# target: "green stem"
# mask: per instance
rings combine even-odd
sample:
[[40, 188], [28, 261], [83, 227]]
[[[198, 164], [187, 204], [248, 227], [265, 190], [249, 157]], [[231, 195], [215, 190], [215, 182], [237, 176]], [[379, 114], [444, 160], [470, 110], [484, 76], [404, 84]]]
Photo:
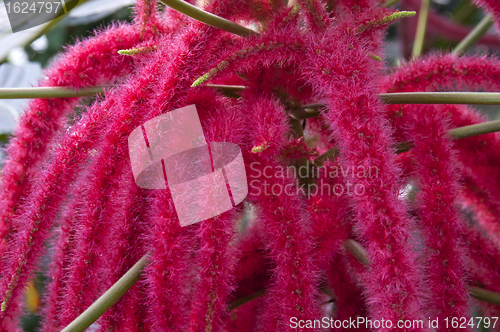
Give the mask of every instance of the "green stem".
[[206, 24], [223, 30], [237, 35], [243, 37], [258, 35], [258, 33], [252, 30], [220, 17], [205, 11], [184, 1], [180, 0], [159, 0], [166, 5], [194, 19]]
[[204, 86], [213, 88], [225, 91], [232, 92], [238, 92], [243, 90], [246, 89], [246, 86], [234, 85], [230, 85], [212, 84], [205, 84]]
[[455, 48], [452, 52], [452, 54], [457, 54], [462, 52], [466, 50], [477, 43], [479, 40], [488, 30], [493, 24], [493, 20], [492, 15], [488, 14], [481, 21]]
[[210, 84], [204, 84], [206, 85], [201, 85], [204, 86], [214, 88], [218, 90], [224, 95], [231, 98], [238, 98], [241, 96], [237, 93], [243, 91], [246, 87], [247, 86], [230, 85]]
[[[500, 131], [500, 119], [495, 121], [487, 122], [471, 125], [456, 128], [449, 130], [448, 135], [453, 139], [460, 139], [468, 137], [477, 136], [481, 135]], [[326, 159], [335, 158], [339, 152], [337, 147], [330, 149], [315, 159], [314, 163], [321, 165]], [[410, 150], [414, 146], [407, 142], [402, 142], [395, 146], [396, 151], [394, 152], [397, 154], [405, 152]]]
[[[379, 95], [382, 100], [389, 104], [465, 104], [488, 105], [500, 105], [500, 93], [492, 92], [405, 92], [401, 93], [384, 93]], [[290, 116], [296, 119], [306, 119], [320, 115], [318, 109], [325, 107], [322, 103], [313, 103], [291, 110]], [[231, 93], [236, 93], [245, 89], [245, 86], [229, 85], [205, 84], [204, 86], [215, 88], [221, 91]]]
[[393, 6], [400, 2], [402, 0], [387, 0], [385, 4], [385, 8], [386, 7], [388, 8]]
[[[404, 93], [391, 93], [379, 94], [382, 100], [389, 104], [469, 104], [492, 105], [500, 105], [500, 93], [472, 92], [408, 92]], [[325, 106], [319, 103], [315, 103], [302, 106], [302, 107], [291, 110], [291, 116], [297, 119], [305, 119], [317, 116], [320, 114], [319, 109]]]
[[448, 133], [453, 139], [458, 139], [486, 134], [500, 131], [500, 120], [493, 121], [470, 125], [452, 129]]
[[466, 104], [489, 105], [500, 105], [500, 93], [486, 92], [407, 92], [403, 93], [392, 93], [380, 94], [381, 99], [389, 104]]
[[352, 239], [349, 239], [344, 242], [344, 248], [349, 252], [361, 263], [365, 266], [369, 266], [370, 265], [370, 261], [366, 251], [358, 242]]
[[92, 96], [98, 93], [102, 93], [104, 90], [104, 86], [95, 86], [87, 88], [75, 90], [75, 88], [61, 87], [42, 87], [20, 88], [0, 88], [0, 99], [4, 99], [47, 98], [64, 98], [79, 97]]
[[[500, 105], [500, 93], [486, 92], [407, 92], [403, 93], [385, 93], [379, 95], [381, 99], [388, 104], [465, 104], [488, 105]], [[319, 109], [324, 108], [326, 105], [319, 103], [315, 103], [313, 104], [303, 105], [302, 107], [291, 110], [290, 116], [296, 119], [305, 119], [318, 116], [320, 114]]]
[[481, 301], [497, 305], [500, 305], [500, 294], [496, 293], [477, 287], [470, 287], [469, 290], [470, 296]]
[[265, 295], [266, 291], [267, 290], [261, 290], [249, 295], [233, 300], [228, 306], [228, 309], [229, 311], [234, 309], [259, 297]]
[[417, 27], [414, 44], [413, 46], [412, 57], [415, 58], [421, 55], [423, 49], [426, 30], [429, 10], [430, 4], [430, 0], [422, 0], [419, 14]]
[[140, 260], [100, 297], [79, 316], [60, 332], [83, 332], [102, 315], [126, 293], [139, 279], [148, 259], [149, 254], [145, 254]]
[[305, 119], [315, 117], [319, 115], [320, 115], [320, 110], [318, 109], [326, 107], [322, 104], [315, 103], [317, 104], [311, 104], [305, 105], [299, 108], [292, 109], [290, 112], [290, 116], [296, 119]]

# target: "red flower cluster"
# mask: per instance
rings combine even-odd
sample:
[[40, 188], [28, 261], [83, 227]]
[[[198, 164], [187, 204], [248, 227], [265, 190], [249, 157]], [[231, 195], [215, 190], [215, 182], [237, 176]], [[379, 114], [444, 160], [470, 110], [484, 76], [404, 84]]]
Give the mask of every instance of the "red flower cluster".
[[[111, 27], [67, 50], [48, 71], [43, 86], [88, 87], [103, 84], [115, 85], [99, 98], [71, 125], [66, 121], [79, 99], [38, 99], [31, 102], [8, 148], [6, 164], [1, 175], [0, 208], [0, 331], [16, 331], [22, 308], [22, 294], [49, 247], [48, 287], [42, 304], [43, 332], [57, 331], [70, 323], [128, 270], [140, 257], [149, 252], [149, 262], [140, 281], [96, 322], [98, 331], [292, 331], [291, 322], [318, 320], [325, 316], [340, 320], [362, 317], [394, 323], [373, 329], [379, 331], [430, 331], [427, 318], [471, 317], [473, 306], [482, 305], [485, 315], [498, 315], [498, 309], [469, 297], [468, 288], [475, 285], [500, 293], [500, 169], [499, 138], [494, 133], [455, 141], [448, 136], [449, 129], [484, 121], [474, 110], [464, 106], [384, 105], [378, 93], [399, 92], [500, 89], [500, 62], [494, 57], [436, 55], [417, 59], [390, 72], [377, 59], [382, 53], [382, 36], [387, 25], [406, 14], [385, 8], [379, 0], [339, 1], [299, 0], [294, 7], [281, 0], [212, 0], [204, 10], [258, 29], [260, 33], [243, 38], [208, 26], [168, 9], [161, 13], [153, 0], [138, 1], [135, 22]], [[132, 130], [156, 116], [195, 103], [208, 142], [232, 142], [242, 149], [248, 178], [267, 183], [270, 193], [250, 184], [248, 198], [231, 211], [185, 228], [180, 226], [169, 190], [144, 190], [135, 184], [128, 156], [127, 139]], [[317, 119], [300, 120], [301, 105], [322, 102]], [[209, 81], [221, 85], [245, 85], [239, 94], [205, 84]], [[478, 1], [499, 18], [500, 10], [496, 1]], [[423, 325], [396, 327], [397, 321], [423, 321]], [[412, 149], [396, 155], [397, 142], [405, 142]], [[347, 186], [360, 189], [350, 194], [329, 189]], [[121, 49], [136, 49], [133, 56], [117, 54]], [[461, 211], [469, 211], [474, 222], [467, 222]], [[348, 251], [358, 247], [357, 261]], [[438, 331], [455, 330], [442, 324]], [[284, 190], [297, 187], [308, 190]]]

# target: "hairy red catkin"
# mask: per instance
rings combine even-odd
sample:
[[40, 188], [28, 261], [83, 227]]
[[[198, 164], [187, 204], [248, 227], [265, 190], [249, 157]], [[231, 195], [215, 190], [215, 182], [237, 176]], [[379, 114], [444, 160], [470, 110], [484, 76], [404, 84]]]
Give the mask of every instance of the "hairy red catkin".
[[315, 248], [311, 255], [313, 256], [318, 269], [325, 272], [331, 264], [331, 260], [335, 253], [339, 251], [343, 246], [344, 241], [347, 240], [352, 224], [349, 220], [347, 215], [350, 211], [348, 203], [348, 195], [344, 187], [344, 179], [341, 172], [337, 171], [340, 169], [338, 163], [328, 161], [323, 165], [317, 166], [313, 166], [313, 179], [316, 181], [308, 187], [311, 189], [311, 196], [307, 199], [308, 209], [311, 216], [312, 234]]
[[[500, 74], [500, 62], [495, 58], [472, 56], [474, 57], [459, 57], [448, 55], [438, 55], [423, 58], [400, 68], [391, 75], [381, 82], [381, 91], [388, 92], [427, 91], [433, 91], [449, 87], [455, 89], [477, 89], [482, 90], [486, 86], [490, 90], [500, 90], [500, 82], [496, 79]], [[459, 156], [463, 168], [462, 172], [469, 180], [465, 183], [479, 189], [478, 193], [485, 198], [484, 204], [496, 214], [500, 209], [500, 205], [496, 199], [500, 193], [500, 174], [497, 168], [499, 157], [496, 146], [500, 143], [494, 134], [462, 139], [456, 142], [456, 147], [460, 151]], [[465, 126], [483, 121], [483, 117], [478, 116], [463, 106], [447, 105], [441, 105], [441, 112], [447, 112], [451, 117], [453, 126]], [[405, 105], [387, 107], [388, 117], [396, 128], [400, 127], [399, 123], [404, 123]]]
[[[358, 171], [360, 167], [376, 169], [376, 175], [361, 178], [350, 173], [346, 183], [355, 192], [350, 200], [356, 212], [355, 232], [365, 247], [372, 265], [367, 269], [362, 282], [368, 300], [368, 306], [371, 319], [383, 319], [395, 322], [401, 319], [421, 319], [423, 314], [422, 305], [422, 295], [419, 288], [422, 278], [421, 272], [417, 267], [415, 254], [409, 242], [411, 225], [404, 203], [397, 198], [401, 184], [399, 180], [400, 169], [396, 166], [392, 145], [391, 133], [387, 123], [383, 116], [383, 108], [376, 94], [374, 82], [378, 77], [379, 67], [363, 48], [360, 40], [356, 38], [353, 32], [357, 28], [346, 24], [312, 42], [309, 49], [310, 58], [302, 64], [304, 72], [319, 99], [325, 99], [328, 110], [326, 117], [329, 121], [340, 149], [339, 163], [346, 169]], [[399, 330], [385, 327], [377, 330], [381, 331], [390, 331]], [[427, 329], [409, 328], [414, 331]]]
[[51, 261], [47, 275], [48, 280], [49, 280], [42, 305], [42, 330], [46, 332], [51, 332], [60, 330], [62, 328], [58, 324], [57, 318], [59, 310], [58, 303], [63, 295], [62, 290], [65, 282], [64, 278], [64, 274], [69, 262], [69, 253], [73, 244], [76, 221], [79, 218], [78, 211], [80, 207], [80, 193], [75, 185], [69, 194], [70, 198], [65, 207], [62, 215], [56, 229], [58, 233], [54, 241], [52, 250]]
[[329, 24], [329, 19], [327, 11], [323, 2], [318, 0], [300, 0], [297, 2], [301, 9], [303, 14], [306, 18], [308, 24], [307, 29], [315, 33], [321, 32], [325, 30]]
[[[500, 242], [482, 231], [476, 226], [472, 225], [468, 225], [464, 234], [463, 240], [468, 254], [465, 257], [469, 266], [469, 271], [473, 285], [484, 288], [491, 291], [496, 292], [500, 292], [500, 273], [499, 269], [500, 263]], [[495, 317], [500, 311], [498, 306], [489, 304], [481, 301], [477, 302], [488, 311], [484, 313], [484, 317]]]
[[[393, 76], [388, 78], [383, 86], [384, 91], [416, 91], [441, 89], [446, 86], [461, 89], [468, 87], [474, 89], [480, 88], [484, 85], [496, 90], [500, 87], [496, 78], [499, 72], [499, 62], [495, 59], [483, 57], [459, 58], [448, 56], [434, 56], [411, 63], [404, 67], [397, 70]], [[459, 153], [460, 165], [460, 175], [465, 177], [463, 182], [465, 186], [461, 193], [465, 203], [472, 206], [480, 224], [491, 232], [498, 229], [498, 221], [493, 211], [497, 211], [496, 197], [498, 178], [497, 162], [498, 158], [497, 151], [498, 140], [496, 134], [490, 134], [461, 139], [455, 142], [456, 147]], [[479, 241], [473, 240], [480, 237], [476, 229], [470, 233], [465, 241], [470, 247], [477, 243], [476, 248], [471, 251], [477, 255], [467, 262], [471, 265], [472, 281], [487, 280], [497, 274], [483, 268], [477, 270], [474, 260], [479, 259], [478, 264], [485, 266], [481, 261], [485, 259], [494, 261], [493, 250], [476, 250], [480, 247], [484, 247]], [[462, 126], [481, 122], [482, 118], [464, 106], [450, 105], [440, 105], [435, 112], [442, 114], [447, 114], [454, 126]], [[400, 121], [405, 122], [406, 107], [390, 106], [388, 110], [389, 117], [397, 128]], [[490, 281], [483, 284], [484, 286], [493, 285]], [[498, 233], [489, 233], [498, 239]]]
[[[235, 211], [231, 210], [213, 218], [201, 222], [197, 232], [201, 248], [197, 251], [195, 260], [199, 261], [200, 268], [199, 275], [200, 281], [194, 290], [195, 297], [192, 301], [190, 318], [189, 331], [207, 330], [212, 331], [221, 331], [224, 317], [227, 310], [226, 305], [230, 293], [234, 288], [234, 270], [237, 259], [235, 246], [230, 243], [234, 241], [236, 227], [235, 222], [236, 216]], [[198, 89], [192, 92], [186, 102], [196, 105], [204, 131], [207, 142], [230, 142], [238, 145], [242, 145], [245, 129], [244, 117], [240, 114], [238, 109], [231, 105], [228, 99], [218, 96], [212, 89], [206, 88]]]
[[[427, 105], [412, 105], [405, 108], [406, 117], [403, 129], [405, 133], [404, 139], [413, 145], [412, 154], [415, 164], [415, 176], [419, 181], [420, 191], [417, 196], [417, 213], [423, 232], [427, 248], [423, 253], [422, 259], [426, 268], [426, 280], [430, 294], [426, 304], [426, 317], [434, 317], [442, 321], [448, 317], [463, 317], [468, 318], [470, 314], [468, 307], [468, 295], [464, 263], [465, 248], [461, 239], [461, 235], [464, 231], [455, 206], [459, 189], [457, 159], [455, 155], [455, 150], [450, 139], [447, 135], [449, 124], [446, 113], [441, 113], [439, 107]], [[451, 331], [449, 327], [441, 326], [436, 331]]]
[[[110, 172], [105, 180], [95, 178], [95, 169], [91, 168], [88, 176], [81, 177], [77, 183], [82, 189], [82, 205], [81, 214], [75, 235], [75, 239], [67, 276], [68, 280], [65, 285], [63, 300], [59, 307], [64, 308], [61, 312], [61, 322], [65, 325], [78, 314], [92, 303], [105, 290], [104, 286], [111, 286], [108, 282], [109, 276], [106, 272], [108, 263], [115, 262], [117, 258], [110, 255], [121, 247], [118, 243], [112, 246], [113, 250], [106, 250], [108, 245], [113, 241], [111, 233], [125, 221], [118, 221], [114, 218], [126, 219], [122, 212], [133, 210], [135, 203], [133, 192], [137, 195], [136, 186], [131, 173], [127, 173], [125, 180], [119, 172], [114, 174]], [[97, 185], [98, 191], [86, 184]], [[115, 265], [110, 268], [116, 269], [120, 267]], [[113, 179], [117, 183], [112, 183]], [[140, 258], [140, 252], [137, 253]]]
[[[158, 194], [157, 202], [152, 212], [154, 216], [154, 227], [149, 239], [152, 246], [152, 252], [151, 263], [146, 272], [151, 301], [149, 305], [149, 321], [154, 330], [175, 331], [184, 328], [188, 323], [186, 313], [187, 301], [185, 285], [189, 276], [189, 255], [193, 247], [192, 236], [192, 229], [196, 230], [199, 225], [191, 227], [181, 228], [175, 215], [170, 196], [162, 192]], [[150, 104], [148, 119], [158, 115], [165, 109], [175, 109], [183, 106], [181, 99], [187, 88], [194, 80], [199, 65], [206, 66], [210, 64], [206, 46], [206, 42], [217, 40], [219, 33], [196, 22], [172, 43], [174, 49], [165, 47], [158, 56], [168, 59], [167, 51], [174, 54], [169, 63], [164, 69], [157, 86], [157, 92]], [[211, 8], [218, 12], [223, 12], [229, 4], [222, 4], [218, 2], [211, 2]], [[217, 47], [212, 48], [218, 51]]]
[[[331, 265], [327, 271], [328, 283], [327, 285], [332, 288], [334, 295], [335, 310], [334, 315], [335, 320], [342, 321], [352, 319], [356, 319], [356, 317], [367, 317], [368, 315], [367, 308], [363, 296], [362, 291], [357, 284], [357, 280], [355, 278], [356, 274], [352, 272], [346, 258], [339, 254], [332, 256]], [[334, 327], [329, 330], [333, 331], [370, 331], [367, 327], [362, 325], [357, 328], [349, 328], [343, 329]]]
[[[100, 149], [94, 159], [92, 175], [92, 180], [84, 183], [88, 202], [82, 212], [82, 223], [80, 227], [84, 236], [79, 237], [79, 245], [76, 249], [71, 267], [69, 281], [66, 286], [67, 292], [61, 318], [66, 325], [88, 305], [91, 298], [96, 296], [96, 281], [85, 276], [99, 270], [99, 260], [95, 259], [103, 249], [99, 246], [99, 236], [94, 236], [100, 231], [105, 232], [109, 231], [109, 227], [103, 227], [103, 223], [108, 212], [106, 207], [107, 199], [112, 191], [119, 185], [117, 179], [125, 167], [129, 167], [128, 159], [124, 153], [125, 149], [118, 149], [114, 148], [126, 146], [127, 134], [151, 114], [158, 114], [169, 100], [175, 100], [176, 96], [188, 87], [189, 82], [189, 76], [175, 76], [185, 63], [187, 55], [181, 52], [187, 49], [192, 49], [192, 39], [196, 38], [196, 29], [191, 29], [181, 36], [166, 37], [162, 39], [163, 47], [151, 55], [149, 62], [145, 62], [145, 66], [137, 72], [137, 76], [125, 83], [119, 95], [120, 103], [114, 110]], [[173, 38], [180, 39], [189, 36], [175, 49], [168, 47]], [[167, 51], [178, 57], [178, 61], [165, 65], [169, 58]], [[165, 92], [156, 96], [153, 92], [154, 83], [162, 86], [156, 90]], [[157, 77], [161, 67], [164, 76]], [[191, 53], [188, 58], [195, 58], [196, 53]], [[148, 96], [154, 96], [152, 101], [148, 101]], [[116, 206], [117, 211], [121, 208]]]
[[[144, 114], [136, 113], [135, 118], [132, 112], [141, 106], [141, 101], [152, 91], [147, 86], [157, 78], [156, 73], [162, 65], [162, 61], [159, 59], [146, 65], [120, 91], [117, 95], [118, 103], [114, 105], [111, 118], [97, 154], [94, 158], [95, 162], [91, 166], [90, 181], [83, 181], [86, 197], [86, 203], [82, 211], [82, 219], [79, 227], [81, 234], [74, 252], [66, 290], [66, 295], [62, 305], [61, 320], [63, 324], [69, 324], [89, 303], [89, 297], [97, 295], [95, 287], [97, 285], [85, 276], [96, 269], [95, 264], [99, 264], [96, 258], [102, 249], [99, 245], [100, 238], [94, 236], [96, 231], [107, 232], [107, 227], [103, 227], [106, 219], [101, 217], [101, 212], [105, 217], [108, 212], [105, 208], [107, 199], [116, 188], [120, 186], [119, 179], [124, 167], [128, 167], [128, 160], [123, 156], [125, 149], [115, 147], [122, 147], [126, 145], [127, 133], [131, 132], [144, 118]], [[100, 113], [108, 112], [108, 108], [101, 104]], [[115, 210], [121, 208], [115, 205]], [[92, 282], [93, 287], [87, 282]]]
[[[132, 266], [146, 253], [145, 236], [149, 230], [149, 224], [145, 217], [145, 213], [150, 207], [151, 200], [148, 191], [136, 186], [131, 169], [126, 168], [120, 181], [121, 185], [118, 195], [113, 196], [113, 201], [123, 209], [117, 209], [110, 217], [109, 226], [110, 230], [107, 235], [102, 241], [101, 260], [103, 260], [98, 276], [102, 283], [102, 289], [106, 290], [112, 285]], [[139, 283], [131, 289], [111, 308], [103, 315], [99, 322], [99, 331], [120, 331], [126, 329], [130, 331], [141, 331], [143, 327], [144, 312], [145, 291], [143, 283]]]
[[272, 267], [272, 263], [266, 255], [266, 251], [264, 245], [262, 235], [262, 231], [259, 224], [252, 221], [252, 225], [240, 233], [237, 242], [237, 262], [234, 275], [235, 283], [238, 287], [232, 294], [235, 299], [246, 298], [255, 295], [264, 290], [270, 279], [270, 271]]
[[[20, 198], [28, 194], [30, 190], [31, 178], [34, 176], [50, 140], [63, 124], [64, 116], [69, 113], [79, 98], [58, 98], [56, 99], [37, 99], [32, 101], [25, 112], [15, 132], [15, 137], [11, 140], [7, 149], [7, 157], [2, 171], [0, 196], [0, 254], [4, 252], [4, 247]], [[139, 34], [133, 26], [127, 25], [122, 25], [100, 32], [94, 37], [77, 44], [69, 49], [65, 55], [59, 59], [57, 64], [46, 73], [48, 77], [41, 86], [68, 86], [76, 88], [81, 88], [106, 83], [129, 72], [134, 59], [117, 54], [118, 50], [132, 47], [141, 40]]]
[[[70, 183], [75, 179], [80, 165], [87, 157], [90, 149], [94, 147], [96, 142], [100, 137], [99, 131], [106, 122], [107, 112], [95, 113], [90, 111], [67, 133], [63, 137], [59, 147], [55, 149], [51, 163], [42, 171], [37, 179], [31, 198], [23, 208], [23, 212], [19, 216], [18, 227], [14, 229], [15, 235], [9, 243], [8, 250], [2, 257], [4, 275], [9, 277], [0, 279], [0, 294], [2, 302], [2, 310], [0, 314], [1, 322], [16, 316], [16, 308], [20, 302], [25, 283], [32, 274], [37, 261], [43, 251], [43, 244], [46, 239], [54, 217], [60, 204], [63, 202]], [[105, 104], [110, 106], [112, 97]]]
[[[249, 183], [249, 200], [258, 204], [257, 221], [261, 228], [274, 268], [272, 272], [272, 280], [264, 299], [264, 306], [258, 327], [259, 330], [285, 331], [289, 329], [290, 319], [314, 319], [320, 315], [316, 297], [317, 293], [318, 273], [315, 269], [310, 254], [312, 250], [311, 229], [304, 203], [297, 193], [295, 179], [286, 174], [275, 176], [276, 171], [287, 166], [274, 160], [284, 143], [283, 139], [288, 131], [283, 107], [276, 102], [269, 96], [250, 92], [245, 98], [244, 108], [249, 117], [251, 131], [247, 134], [252, 138], [253, 153], [247, 157], [247, 168]], [[280, 194], [270, 190], [280, 190]]]

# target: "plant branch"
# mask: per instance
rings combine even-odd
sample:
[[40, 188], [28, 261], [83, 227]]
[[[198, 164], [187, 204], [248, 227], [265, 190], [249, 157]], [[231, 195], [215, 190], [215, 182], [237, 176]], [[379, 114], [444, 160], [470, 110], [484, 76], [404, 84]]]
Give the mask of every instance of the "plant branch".
[[161, 2], [170, 7], [194, 19], [206, 24], [240, 36], [245, 37], [254, 35], [258, 35], [258, 33], [252, 30], [220, 17], [205, 11], [184, 1], [180, 0], [160, 0]]
[[469, 292], [471, 296], [472, 297], [481, 301], [497, 305], [500, 305], [500, 294], [493, 292], [477, 287], [469, 287]]
[[246, 86], [232, 85], [228, 85], [210, 84], [206, 84], [202, 86], [204, 86], [214, 88], [221, 92], [224, 95], [231, 98], [239, 98], [240, 96], [238, 93], [246, 88]]
[[456, 46], [452, 52], [452, 54], [457, 54], [462, 52], [466, 50], [478, 42], [480, 38], [484, 35], [493, 24], [493, 20], [492, 15], [488, 14], [478, 24], [460, 43]]
[[430, 4], [430, 0], [421, 0], [421, 5], [418, 18], [418, 22], [416, 32], [414, 44], [413, 46], [412, 57], [415, 58], [421, 55], [423, 49], [426, 30]]
[[380, 94], [380, 98], [389, 104], [466, 104], [489, 105], [500, 105], [500, 93], [490, 92], [406, 92], [402, 93], [390, 93]]
[[[460, 139], [468, 137], [477, 136], [490, 133], [496, 132], [500, 132], [500, 120], [493, 121], [487, 122], [460, 127], [449, 130], [448, 135], [453, 139]], [[338, 156], [339, 149], [335, 147], [328, 150], [314, 160], [314, 163], [319, 165], [323, 163], [327, 159]], [[394, 152], [397, 154], [405, 152], [410, 150], [414, 146], [408, 142], [400, 142], [395, 147], [396, 151]]]
[[[488, 92], [407, 92], [403, 93], [385, 93], [379, 95], [381, 99], [388, 104], [466, 104], [489, 105], [500, 105], [500, 93]], [[296, 119], [305, 119], [317, 116], [320, 114], [319, 109], [324, 108], [326, 105], [319, 103], [313, 103], [291, 110], [291, 116]]]
[[67, 87], [41, 87], [19, 88], [0, 88], [0, 99], [9, 99], [52, 98], [66, 98], [79, 97], [92, 96], [98, 93], [102, 93], [104, 90], [104, 86], [96, 86], [82, 89], [78, 89]]
[[458, 139], [486, 134], [500, 131], [500, 120], [493, 121], [476, 124], [460, 127], [452, 129], [447, 133], [454, 139]]
[[266, 294], [266, 290], [261, 290], [252, 294], [233, 300], [228, 306], [228, 310], [230, 311], [255, 299]]
[[354, 256], [359, 262], [365, 266], [369, 266], [370, 265], [370, 261], [367, 254], [365, 249], [356, 241], [352, 239], [349, 239], [344, 242], [344, 248]]
[[[492, 92], [405, 92], [401, 93], [384, 93], [379, 95], [381, 99], [388, 104], [465, 104], [488, 105], [500, 105], [500, 93]], [[325, 107], [323, 103], [313, 103], [291, 110], [291, 116], [296, 119], [306, 119], [320, 115], [318, 109]], [[235, 85], [204, 84], [203, 86], [215, 88], [224, 93], [236, 93], [245, 89], [245, 86]]]
[[402, 0], [387, 0], [385, 4], [385, 7], [391, 7], [395, 5], [401, 1]]
[[79, 316], [60, 332], [83, 332], [102, 315], [114, 304], [139, 280], [148, 259], [149, 254], [146, 254], [113, 285]]

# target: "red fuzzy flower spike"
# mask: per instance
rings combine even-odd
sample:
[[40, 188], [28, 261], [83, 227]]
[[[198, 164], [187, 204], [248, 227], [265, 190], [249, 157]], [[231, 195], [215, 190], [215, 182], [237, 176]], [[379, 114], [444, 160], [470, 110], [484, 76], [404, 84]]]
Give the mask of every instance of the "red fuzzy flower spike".
[[[351, 199], [356, 215], [355, 232], [367, 250], [371, 265], [363, 279], [363, 285], [367, 296], [370, 315], [372, 319], [388, 319], [394, 321], [402, 319], [421, 319], [423, 314], [422, 305], [422, 295], [419, 288], [422, 278], [421, 272], [417, 267], [415, 255], [409, 242], [411, 226], [404, 204], [398, 197], [400, 187], [399, 176], [401, 171], [397, 167], [391, 147], [392, 143], [391, 134], [383, 114], [383, 108], [377, 96], [374, 83], [378, 78], [378, 64], [367, 54], [362, 42], [355, 35], [356, 28], [346, 23], [311, 42], [309, 52], [311, 59], [304, 62], [304, 70], [319, 99], [325, 99], [328, 111], [326, 115], [340, 148], [340, 165], [347, 169], [353, 169], [357, 172], [360, 167], [377, 170], [375, 175], [364, 177], [349, 175], [348, 180], [356, 192]], [[394, 330], [386, 327], [379, 331]]]
[[[79, 98], [62, 98], [58, 99], [36, 99], [29, 104], [16, 130], [15, 137], [10, 141], [1, 180], [0, 213], [0, 253], [4, 251], [4, 246], [19, 204], [19, 200], [29, 192], [33, 176], [37, 174], [37, 169], [45, 153], [45, 149], [55, 133], [61, 129], [64, 117], [71, 111]], [[134, 26], [122, 25], [99, 33], [94, 37], [80, 43], [70, 48], [54, 67], [47, 72], [48, 77], [41, 86], [68, 86], [76, 88], [82, 88], [107, 83], [129, 72], [133, 63], [133, 58], [120, 55], [116, 52], [122, 49], [131, 48], [140, 41], [140, 35]]]
[[285, 165], [274, 160], [282, 145], [284, 136], [288, 131], [283, 107], [268, 96], [249, 92], [244, 110], [255, 110], [248, 121], [254, 124], [249, 127], [263, 129], [249, 132], [253, 147], [248, 158], [249, 199], [259, 205], [257, 221], [260, 225], [274, 267], [272, 283], [265, 298], [265, 307], [258, 328], [264, 330], [287, 331], [291, 316], [300, 319], [313, 319], [319, 316], [316, 287], [319, 280], [311, 255], [312, 247], [311, 230], [304, 204], [297, 190], [296, 178], [286, 172], [278, 174], [279, 170], [287, 169]]
[[[449, 125], [446, 113], [440, 112], [440, 107], [436, 107], [424, 105], [413, 105], [405, 109], [405, 125], [403, 129], [406, 133], [405, 140], [414, 145], [412, 152], [415, 164], [415, 175], [419, 181], [420, 192], [417, 197], [417, 213], [425, 236], [427, 248], [424, 252], [422, 259], [426, 267], [426, 277], [430, 294], [426, 305], [428, 317], [435, 317], [442, 321], [449, 317], [469, 317], [468, 298], [464, 263], [465, 251], [461, 238], [464, 231], [462, 223], [455, 207], [459, 189], [457, 159], [455, 155], [455, 150], [447, 134]], [[450, 331], [449, 327], [441, 326], [437, 331]]]

